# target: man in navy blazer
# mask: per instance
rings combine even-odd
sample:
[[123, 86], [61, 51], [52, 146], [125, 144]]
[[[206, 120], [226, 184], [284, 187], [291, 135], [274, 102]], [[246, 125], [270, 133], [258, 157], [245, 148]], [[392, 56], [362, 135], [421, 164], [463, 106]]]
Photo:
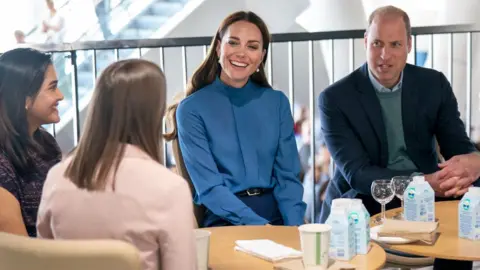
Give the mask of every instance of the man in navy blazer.
[[[394, 176], [409, 175], [415, 172], [423, 173], [438, 197], [446, 198], [463, 195], [472, 184], [478, 185], [480, 174], [480, 157], [466, 133], [458, 111], [457, 102], [449, 82], [443, 74], [434, 70], [406, 64], [407, 56], [411, 49], [411, 29], [408, 15], [403, 11], [392, 6], [378, 8], [369, 18], [369, 26], [365, 34], [365, 44], [367, 51], [367, 63], [344, 78], [328, 87], [319, 96], [319, 105], [322, 130], [326, 144], [336, 165], [332, 179], [327, 189], [326, 198], [323, 204], [320, 222], [325, 222], [329, 214], [332, 200], [336, 198], [361, 198], [370, 214], [380, 213], [380, 204], [375, 201], [371, 194], [371, 183], [377, 179], [390, 179]], [[436, 139], [442, 156], [448, 161], [440, 164], [436, 149]], [[390, 208], [399, 207], [399, 200], [386, 205]]]
[[[439, 197], [459, 196], [466, 192], [468, 186], [479, 183], [480, 169], [479, 156], [465, 131], [465, 127], [460, 118], [456, 99], [448, 81], [442, 73], [434, 70], [406, 64], [407, 55], [411, 48], [410, 27], [408, 15], [398, 8], [388, 6], [377, 9], [370, 18], [369, 27], [365, 35], [368, 62], [344, 78], [328, 87], [319, 95], [319, 105], [322, 129], [326, 144], [335, 162], [336, 168], [322, 208], [321, 222], [325, 221], [329, 213], [331, 200], [337, 198], [362, 198], [367, 209], [373, 214], [380, 212], [380, 204], [374, 201], [371, 195], [371, 183], [377, 179], [390, 179], [394, 176], [409, 175], [417, 171], [426, 174], [426, 179], [434, 189]], [[448, 161], [444, 164], [440, 164], [436, 151], [436, 137], [443, 157], [448, 160], [454, 157], [463, 162], [475, 159], [474, 169], [469, 178], [461, 173], [452, 175], [457, 168], [446, 168], [448, 164], [452, 165], [461, 162]], [[463, 186], [455, 185], [449, 182], [461, 182]]]
[[[360, 198], [371, 215], [380, 213], [380, 204], [375, 201], [371, 194], [371, 183], [377, 179], [390, 179], [394, 176], [409, 175], [415, 172], [421, 172], [435, 191], [438, 200], [462, 196], [472, 184], [479, 185], [480, 169], [480, 156], [465, 132], [465, 126], [461, 120], [456, 99], [449, 83], [443, 74], [437, 71], [405, 64], [412, 45], [410, 21], [408, 15], [400, 9], [390, 6], [377, 8], [369, 17], [369, 25], [365, 34], [365, 46], [367, 50], [367, 63], [341, 80], [333, 84], [321, 93], [318, 100], [322, 130], [325, 142], [335, 163], [335, 170], [327, 190], [320, 217], [320, 222], [325, 222], [329, 214], [332, 200], [336, 198]], [[433, 269], [472, 269], [472, 262], [450, 261], [436, 259]], [[436, 149], [436, 140], [442, 155], [447, 161], [440, 164]], [[398, 207], [400, 202], [396, 199], [387, 205], [388, 208]]]

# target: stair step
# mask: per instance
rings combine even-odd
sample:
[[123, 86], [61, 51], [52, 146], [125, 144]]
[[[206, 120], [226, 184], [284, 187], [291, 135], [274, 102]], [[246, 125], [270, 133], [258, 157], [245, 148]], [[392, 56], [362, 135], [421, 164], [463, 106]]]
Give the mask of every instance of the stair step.
[[191, 0], [162, 0], [165, 2], [173, 2], [180, 3], [184, 4], [190, 1]]
[[169, 17], [171, 15], [177, 12], [183, 7], [183, 3], [178, 1], [173, 2], [169, 1], [157, 1], [159, 2], [152, 3], [152, 4], [149, 8], [149, 13], [152, 15], [161, 15]]
[[136, 18], [132, 24], [141, 29], [156, 29], [168, 20], [168, 17], [159, 15], [141, 15]]
[[126, 40], [133, 39], [142, 39], [149, 38], [153, 33], [154, 29], [142, 29], [128, 28], [122, 31], [121, 31], [117, 37], [117, 39], [122, 39]]

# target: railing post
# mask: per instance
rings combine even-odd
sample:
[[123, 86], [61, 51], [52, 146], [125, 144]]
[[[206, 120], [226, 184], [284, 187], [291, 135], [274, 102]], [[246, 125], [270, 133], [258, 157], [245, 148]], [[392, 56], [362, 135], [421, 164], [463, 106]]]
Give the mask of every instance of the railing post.
[[73, 71], [72, 76], [73, 74], [72, 89], [73, 93], [72, 93], [74, 109], [75, 109], [75, 113], [73, 119], [73, 128], [74, 134], [73, 132], [74, 140], [74, 146], [76, 146], [77, 145], [80, 138], [80, 111], [78, 89], [78, 76], [77, 55], [77, 51], [73, 50], [71, 51], [70, 52], [71, 62], [73, 69]]
[[473, 70], [472, 61], [472, 33], [468, 31], [467, 35], [466, 48], [466, 85], [466, 105], [465, 118], [466, 132], [469, 137], [471, 137], [472, 123], [472, 96], [472, 68]]
[[316, 204], [315, 206], [316, 198], [315, 194], [316, 180], [315, 168], [316, 162], [316, 156], [315, 133], [315, 80], [314, 57], [314, 41], [308, 41], [308, 55], [309, 63], [308, 61], [309, 84], [309, 104], [310, 112], [309, 116], [310, 120], [310, 155], [312, 160], [312, 164], [311, 168], [312, 172], [312, 179], [313, 183], [312, 188], [313, 195], [312, 200], [312, 211], [311, 216], [312, 223], [315, 223]]
[[294, 104], [295, 104], [294, 89], [294, 59], [293, 46], [293, 42], [289, 41], [291, 42], [288, 42], [288, 78], [289, 78], [288, 82], [289, 86], [288, 85], [289, 93], [289, 97], [292, 115], [295, 115]]

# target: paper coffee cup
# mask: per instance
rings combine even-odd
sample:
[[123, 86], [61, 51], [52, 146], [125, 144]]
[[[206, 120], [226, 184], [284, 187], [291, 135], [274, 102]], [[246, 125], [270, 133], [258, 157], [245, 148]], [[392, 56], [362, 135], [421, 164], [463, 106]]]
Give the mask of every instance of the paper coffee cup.
[[210, 238], [211, 232], [206, 230], [199, 229], [195, 229], [196, 242], [197, 258], [197, 269], [200, 270], [208, 270], [209, 246], [210, 242]]
[[326, 269], [328, 268], [329, 260], [328, 252], [329, 254], [330, 236], [331, 226], [327, 224], [306, 224], [299, 227], [301, 246], [303, 254], [303, 261], [305, 268]]

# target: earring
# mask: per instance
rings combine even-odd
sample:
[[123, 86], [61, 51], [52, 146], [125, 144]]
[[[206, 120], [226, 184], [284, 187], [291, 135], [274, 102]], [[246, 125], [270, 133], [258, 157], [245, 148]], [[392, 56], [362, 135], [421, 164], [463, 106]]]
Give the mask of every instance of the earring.
[[25, 106], [25, 109], [28, 110], [28, 106]]
[[257, 72], [259, 72], [260, 71], [258, 67], [256, 71]]

